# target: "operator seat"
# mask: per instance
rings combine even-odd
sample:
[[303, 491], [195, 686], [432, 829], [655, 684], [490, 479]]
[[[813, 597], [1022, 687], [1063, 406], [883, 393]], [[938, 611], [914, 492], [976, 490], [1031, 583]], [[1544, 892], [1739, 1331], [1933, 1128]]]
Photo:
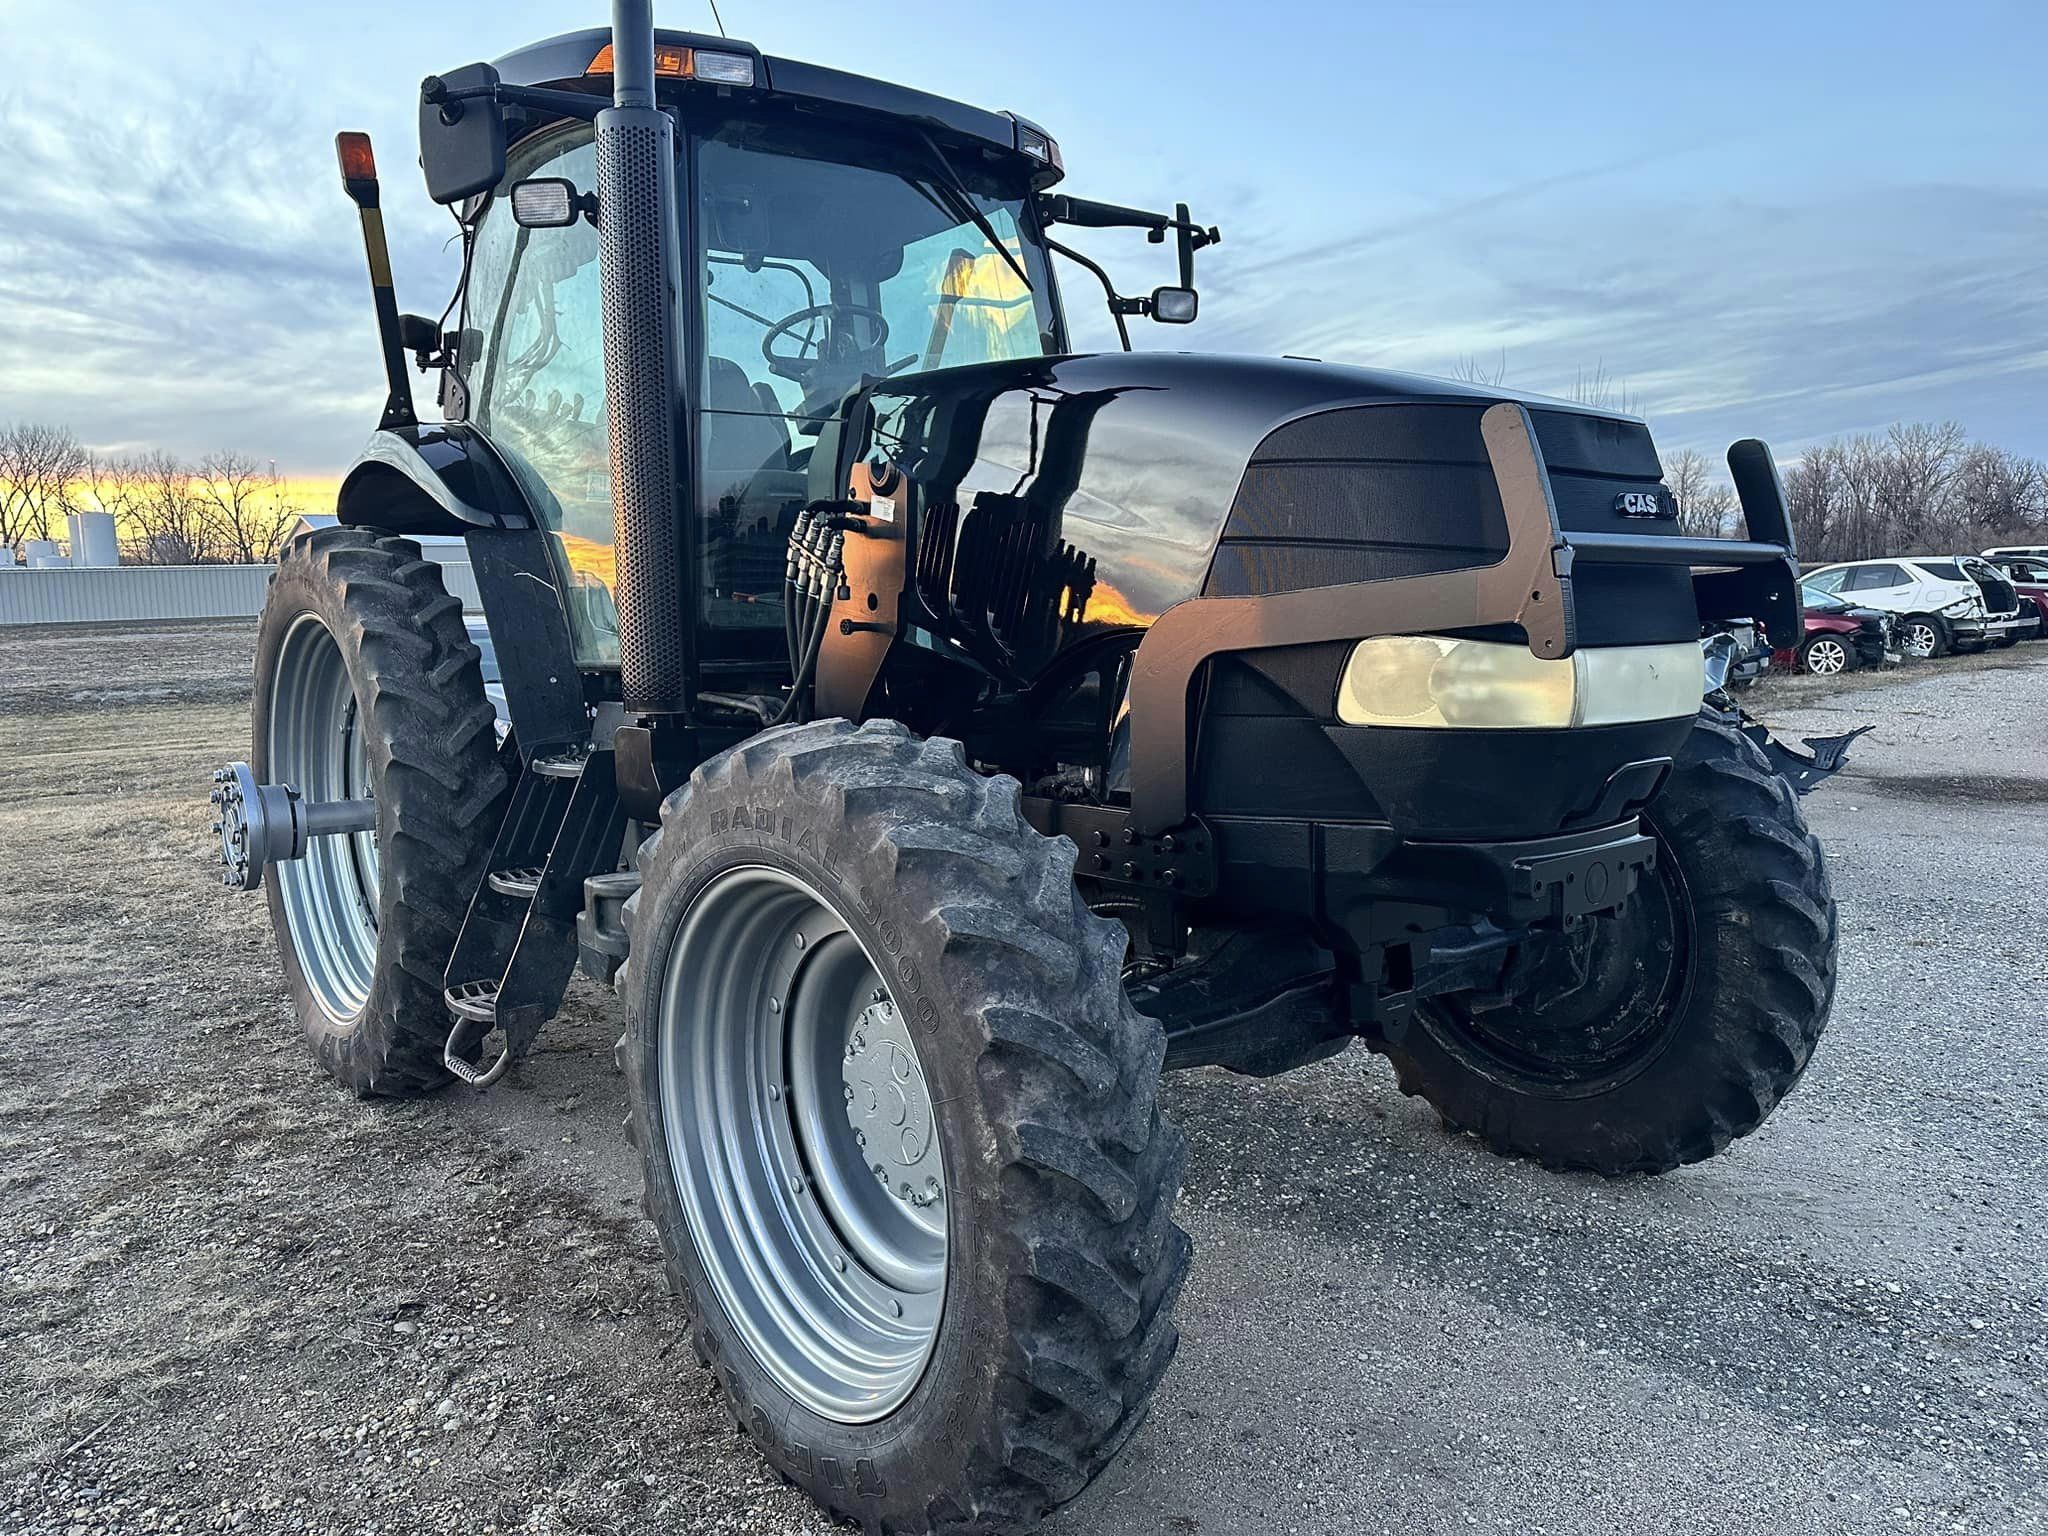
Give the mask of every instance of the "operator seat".
[[746, 487], [764, 471], [781, 475], [790, 474], [793, 443], [785, 416], [764, 414], [764, 403], [737, 362], [713, 354], [708, 360], [705, 412], [701, 420], [700, 449], [703, 458], [705, 486], [716, 494], [746, 495]]

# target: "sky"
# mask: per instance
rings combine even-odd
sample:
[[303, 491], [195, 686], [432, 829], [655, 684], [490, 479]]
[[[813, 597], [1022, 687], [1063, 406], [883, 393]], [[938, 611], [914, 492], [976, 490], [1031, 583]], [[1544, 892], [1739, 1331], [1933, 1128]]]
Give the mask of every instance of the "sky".
[[[1040, 0], [1032, 6], [719, 0], [727, 29], [763, 47], [1030, 116], [1061, 141], [1071, 192], [1158, 208], [1184, 199], [1225, 238], [1201, 258], [1202, 320], [1187, 330], [1135, 322], [1138, 345], [1308, 356], [1437, 374], [1477, 371], [1520, 389], [1562, 394], [1595, 377], [1651, 423], [1661, 448], [1720, 455], [1733, 438], [1763, 436], [1788, 460], [1814, 442], [1903, 420], [1957, 420], [1979, 439], [2048, 459], [2048, 5], [2033, 3], [1528, 4]], [[383, 393], [360, 240], [333, 166], [333, 133], [368, 128], [378, 142], [401, 308], [438, 315], [456, 275], [451, 219], [427, 200], [415, 167], [419, 78], [609, 17], [603, 0], [314, 4], [0, 0], [0, 418], [63, 422], [101, 450], [241, 451], [314, 483], [344, 470], [372, 428]], [[1170, 280], [1170, 254], [1133, 234], [1101, 233], [1086, 242], [1133, 293]], [[1078, 346], [1114, 345], [1090, 280], [1062, 272]], [[711, 30], [708, 0], [656, 0], [660, 25]]]

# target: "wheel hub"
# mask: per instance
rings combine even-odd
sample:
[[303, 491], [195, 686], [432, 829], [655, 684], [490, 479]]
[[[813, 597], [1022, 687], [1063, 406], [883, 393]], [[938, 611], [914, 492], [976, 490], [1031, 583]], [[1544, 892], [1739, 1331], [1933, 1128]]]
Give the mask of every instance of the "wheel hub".
[[943, 1196], [930, 1097], [914, 1047], [896, 1009], [884, 997], [861, 1012], [851, 1033], [845, 1055], [844, 1083], [847, 1120], [878, 1181], [899, 1199], [920, 1210], [936, 1205]]

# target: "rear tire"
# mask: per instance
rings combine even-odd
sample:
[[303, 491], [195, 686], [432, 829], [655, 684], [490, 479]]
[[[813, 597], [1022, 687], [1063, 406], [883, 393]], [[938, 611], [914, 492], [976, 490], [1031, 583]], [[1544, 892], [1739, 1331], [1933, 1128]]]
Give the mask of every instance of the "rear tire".
[[[1659, 866], [1631, 900], [1626, 922], [1596, 935], [1595, 945], [1647, 938], [1638, 948], [1597, 954], [1589, 973], [1618, 975], [1621, 1007], [1574, 1018], [1567, 993], [1562, 1017], [1531, 1014], [1525, 1004], [1477, 1015], [1454, 997], [1425, 1004], [1397, 1043], [1376, 1045], [1392, 1059], [1403, 1091], [1430, 1100], [1451, 1128], [1470, 1131], [1497, 1153], [1529, 1157], [1551, 1168], [1612, 1174], [1661, 1172], [1715, 1155], [1762, 1123], [1801, 1077], [1827, 1019], [1834, 987], [1837, 922], [1822, 851], [1806, 827], [1792, 788], [1735, 726], [1704, 713], [1643, 820], [1658, 842]], [[1592, 1032], [1641, 1019], [1607, 1057], [1586, 1047]], [[1662, 901], [1676, 920], [1661, 929], [1652, 920]]]
[[306, 858], [273, 866], [265, 876], [266, 897], [295, 1011], [322, 1068], [359, 1095], [413, 1095], [452, 1081], [441, 1062], [450, 1023], [443, 997], [443, 971], [490, 853], [508, 781], [496, 754], [495, 714], [484, 693], [477, 648], [467, 638], [460, 600], [446, 593], [439, 570], [411, 540], [332, 526], [299, 536], [283, 548], [261, 618], [256, 653], [252, 765], [259, 782], [290, 782], [314, 799], [375, 797], [379, 814], [375, 834], [315, 839]]
[[1936, 615], [1911, 615], [1898, 626], [1899, 647], [1905, 657], [1922, 660], [1938, 658], [1947, 654], [1952, 646], [1946, 623]]
[[[920, 741], [897, 723], [829, 721], [768, 731], [698, 768], [640, 854], [643, 884], [626, 908], [634, 945], [620, 983], [629, 1015], [621, 1050], [651, 1217], [695, 1346], [737, 1422], [778, 1470], [828, 1510], [873, 1532], [990, 1531], [1028, 1524], [1081, 1492], [1137, 1428], [1177, 1344], [1172, 1312], [1190, 1245], [1172, 1219], [1184, 1144], [1155, 1106], [1165, 1037], [1123, 994], [1124, 930], [1087, 910], [1073, 883], [1074, 845], [1039, 835], [1021, 818], [1016, 781], [974, 773], [955, 742]], [[874, 1087], [856, 1061], [865, 1029], [891, 1041], [904, 1138], [930, 1113], [939, 1167], [904, 1139], [900, 1157], [930, 1197], [906, 1202], [940, 1221], [940, 1279], [906, 1264], [912, 1285], [877, 1266], [862, 1235], [888, 1220], [837, 1176], [848, 1124]], [[806, 1018], [867, 1003], [846, 1030], [844, 1057], [805, 1047]], [[856, 1334], [889, 1369], [865, 1396], [840, 1334], [883, 1306]], [[875, 990], [827, 1007], [809, 990], [864, 959]], [[908, 1305], [892, 1316], [931, 1330], [916, 1350], [892, 1344], [890, 1300]], [[898, 1143], [855, 1136], [861, 1161], [888, 1161]], [[841, 1112], [836, 1127], [804, 1107], [822, 1102]], [[718, 1043], [748, 1028], [737, 1051]]]

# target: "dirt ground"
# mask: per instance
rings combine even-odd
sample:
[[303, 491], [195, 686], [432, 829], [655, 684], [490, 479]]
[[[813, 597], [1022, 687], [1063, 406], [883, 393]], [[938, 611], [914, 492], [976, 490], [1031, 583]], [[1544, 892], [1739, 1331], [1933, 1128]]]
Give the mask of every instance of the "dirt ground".
[[[1771, 680], [1746, 701], [1790, 738], [1877, 721], [1848, 772], [1806, 803], [1828, 848], [1843, 915], [1842, 984], [1833, 1022], [1805, 1083], [1768, 1126], [1720, 1160], [1658, 1179], [1600, 1183], [1501, 1162], [1449, 1135], [1363, 1051], [1263, 1084], [1204, 1070], [1173, 1079], [1164, 1100], [1193, 1142], [1183, 1217], [1197, 1244], [1180, 1357], [1146, 1428], [1102, 1483], [1052, 1527], [1062, 1533], [2048, 1531], [2048, 814], [2048, 644], [1824, 686]], [[825, 1527], [815, 1508], [771, 1479], [729, 1425], [674, 1327], [621, 1134], [610, 999], [581, 983], [535, 1057], [492, 1092], [359, 1104], [316, 1075], [287, 1011], [262, 903], [218, 890], [207, 854], [207, 772], [247, 744], [248, 625], [0, 635], [0, 1529], [9, 1532], [811, 1532]]]

